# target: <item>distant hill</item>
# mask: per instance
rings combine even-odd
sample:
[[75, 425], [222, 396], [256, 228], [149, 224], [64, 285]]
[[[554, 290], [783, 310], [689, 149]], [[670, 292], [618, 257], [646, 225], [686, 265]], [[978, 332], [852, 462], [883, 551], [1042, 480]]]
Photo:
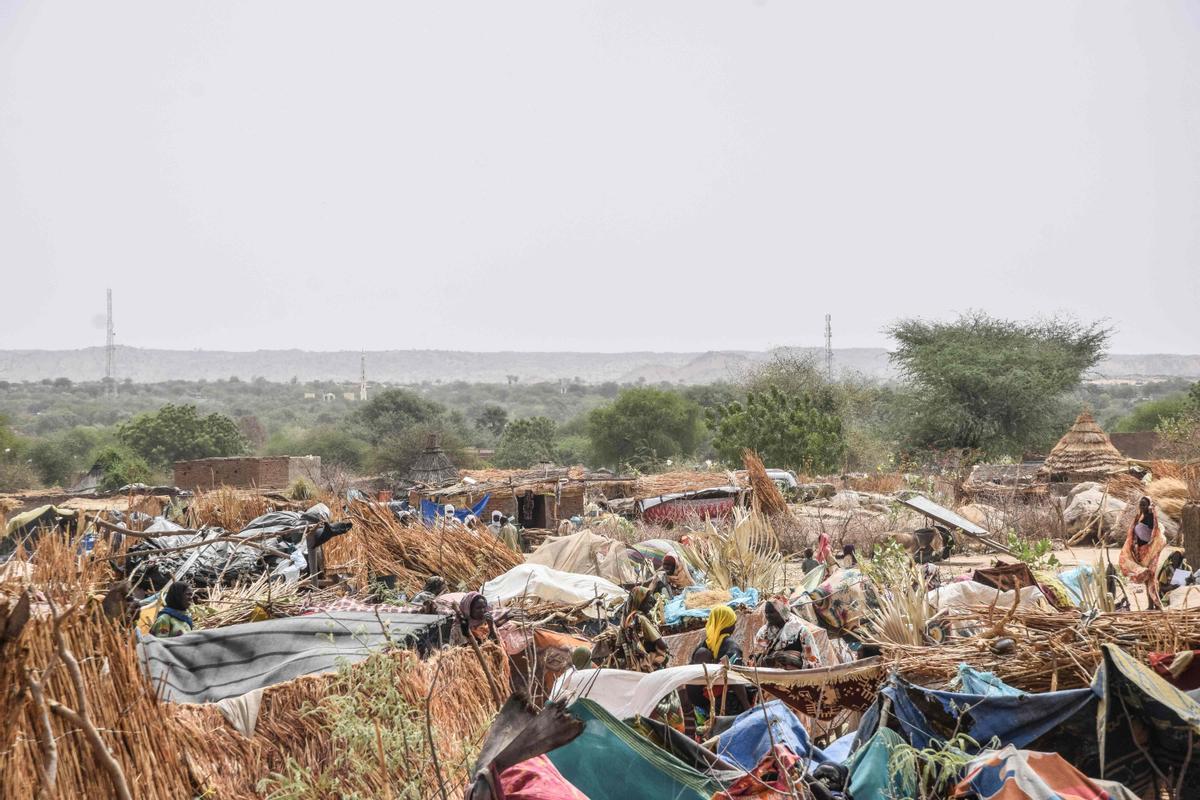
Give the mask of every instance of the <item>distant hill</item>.
[[[593, 384], [606, 381], [698, 384], [735, 379], [768, 358], [770, 353], [749, 351], [714, 351], [699, 353], [630, 352], [626, 353], [468, 352], [422, 350], [391, 350], [366, 353], [368, 379], [372, 382], [410, 383], [459, 381], [501, 383], [516, 375], [522, 383], [579, 379]], [[316, 352], [292, 350], [238, 352], [220, 351], [180, 351], [119, 347], [117, 354], [117, 377], [138, 382], [261, 377], [271, 381], [318, 380], [357, 382], [360, 368], [359, 351]], [[0, 381], [28, 381], [62, 377], [77, 381], [100, 380], [104, 374], [104, 348], [96, 347], [77, 350], [0, 350]], [[1200, 378], [1200, 355], [1150, 354], [1118, 354], [1109, 356], [1096, 371], [1096, 377], [1107, 379]], [[884, 380], [895, 376], [883, 348], [835, 349], [834, 368]], [[824, 356], [819, 348], [796, 348], [796, 352]]]

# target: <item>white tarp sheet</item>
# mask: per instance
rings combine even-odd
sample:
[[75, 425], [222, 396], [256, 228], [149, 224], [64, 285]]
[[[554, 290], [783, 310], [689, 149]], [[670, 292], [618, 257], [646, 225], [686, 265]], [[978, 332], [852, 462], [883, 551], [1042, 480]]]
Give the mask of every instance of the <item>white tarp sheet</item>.
[[[503, 605], [505, 601], [526, 596], [567, 604], [576, 604], [599, 597], [606, 607], [616, 601], [624, 601], [627, 594], [620, 586], [599, 576], [563, 572], [540, 564], [525, 563], [517, 566], [483, 585], [481, 592], [490, 603]], [[593, 607], [587, 612], [593, 616], [601, 616], [604, 612]]]
[[[937, 609], [970, 609], [995, 605], [998, 610], [1006, 611], [1012, 607], [1014, 600], [1013, 590], [1001, 591], [974, 581], [960, 581], [947, 584], [927, 593], [927, 600]], [[1019, 609], [1033, 608], [1045, 603], [1044, 594], [1036, 587], [1025, 587], [1020, 590]]]
[[[684, 685], [706, 685], [705, 672], [707, 668], [708, 682], [719, 683], [725, 681], [724, 668], [721, 664], [697, 664], [668, 668], [651, 673], [643, 673], [613, 669], [570, 670], [559, 677], [551, 692], [551, 699], [567, 698], [576, 699], [581, 697], [592, 700], [619, 719], [623, 720], [637, 715], [648, 716], [664, 696]], [[731, 671], [728, 676], [728, 683], [752, 685], [752, 681]]]

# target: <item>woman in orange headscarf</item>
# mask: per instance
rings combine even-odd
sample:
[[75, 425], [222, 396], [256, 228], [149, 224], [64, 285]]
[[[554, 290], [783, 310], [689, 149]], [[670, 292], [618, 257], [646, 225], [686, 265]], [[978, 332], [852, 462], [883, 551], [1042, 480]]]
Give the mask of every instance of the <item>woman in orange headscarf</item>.
[[1127, 579], [1145, 585], [1150, 609], [1161, 609], [1156, 571], [1160, 555], [1166, 543], [1157, 518], [1149, 497], [1143, 497], [1139, 503], [1138, 512], [1130, 528], [1119, 557], [1119, 565], [1122, 573]]

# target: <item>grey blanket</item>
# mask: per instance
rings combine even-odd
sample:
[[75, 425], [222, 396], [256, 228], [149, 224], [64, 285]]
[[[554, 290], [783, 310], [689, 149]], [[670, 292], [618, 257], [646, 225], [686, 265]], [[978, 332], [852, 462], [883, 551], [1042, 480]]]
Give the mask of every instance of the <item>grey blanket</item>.
[[384, 647], [389, 637], [396, 643], [423, 649], [448, 637], [449, 616], [406, 614], [380, 614], [385, 627], [370, 612], [332, 612], [235, 625], [216, 629], [196, 631], [172, 638], [142, 637], [138, 645], [139, 658], [164, 700], [188, 703], [213, 702], [309, 674], [335, 670], [341, 661], [355, 662]]

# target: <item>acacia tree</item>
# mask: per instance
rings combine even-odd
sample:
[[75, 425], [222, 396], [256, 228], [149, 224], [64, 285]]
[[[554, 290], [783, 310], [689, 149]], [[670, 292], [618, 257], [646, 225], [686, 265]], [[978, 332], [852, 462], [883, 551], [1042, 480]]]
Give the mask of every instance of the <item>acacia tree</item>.
[[483, 407], [475, 419], [475, 426], [481, 430], [487, 431], [498, 437], [502, 435], [508, 422], [508, 415], [504, 408], [493, 404], [488, 404]]
[[920, 447], [974, 449], [990, 455], [1019, 454], [1024, 448], [1044, 446], [1061, 432], [1065, 395], [1080, 385], [1083, 375], [1100, 361], [1111, 331], [1100, 323], [1085, 324], [1069, 319], [1023, 322], [995, 319], [977, 311], [946, 324], [906, 318], [895, 323], [887, 330], [898, 346], [890, 357], [910, 386], [910, 405], [904, 427], [908, 444]]
[[596, 409], [588, 416], [588, 433], [595, 458], [601, 463], [613, 466], [624, 464], [644, 466], [660, 462], [665, 459], [693, 453], [701, 437], [702, 429], [699, 406], [676, 393], [652, 388], [633, 388], [623, 391], [613, 403]]
[[119, 427], [117, 436], [120, 442], [153, 466], [165, 467], [179, 460], [238, 455], [247, 451], [248, 444], [233, 420], [219, 412], [201, 416], [194, 405], [166, 404], [159, 411], [140, 415]]
[[710, 427], [714, 432], [713, 447], [724, 461], [734, 463], [740, 461], [742, 449], [747, 448], [755, 450], [768, 466], [787, 468], [802, 472], [828, 472], [840, 467], [846, 452], [843, 424], [831, 394], [827, 392], [811, 391], [787, 393], [772, 385], [764, 391], [749, 391], [745, 403], [734, 401], [709, 411], [708, 418]]
[[522, 468], [529, 467], [541, 462], [554, 460], [555, 441], [557, 434], [557, 425], [553, 420], [542, 416], [515, 420], [507, 424], [504, 429], [493, 460], [496, 466], [510, 468]]

